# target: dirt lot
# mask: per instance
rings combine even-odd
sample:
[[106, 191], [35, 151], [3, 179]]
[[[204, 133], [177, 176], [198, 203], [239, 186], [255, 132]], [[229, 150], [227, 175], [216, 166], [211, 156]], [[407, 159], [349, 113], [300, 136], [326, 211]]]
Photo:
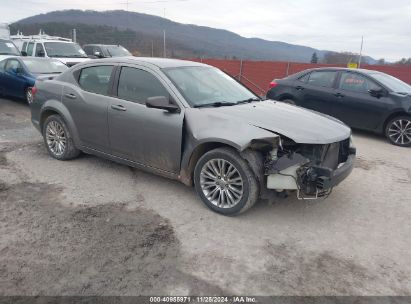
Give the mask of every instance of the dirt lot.
[[21, 102], [0, 99], [0, 295], [206, 295], [239, 294], [266, 295], [411, 295], [411, 149], [403, 149], [389, 145], [381, 138], [369, 134], [355, 133], [355, 140], [359, 153], [357, 168], [349, 178], [335, 190], [328, 200], [303, 202], [290, 198], [270, 204], [261, 202], [247, 213], [234, 218], [219, 216], [204, 207], [192, 189], [175, 182], [92, 156], [84, 155], [74, 161], [62, 162], [54, 160], [47, 155], [40, 136], [31, 125], [28, 107]]

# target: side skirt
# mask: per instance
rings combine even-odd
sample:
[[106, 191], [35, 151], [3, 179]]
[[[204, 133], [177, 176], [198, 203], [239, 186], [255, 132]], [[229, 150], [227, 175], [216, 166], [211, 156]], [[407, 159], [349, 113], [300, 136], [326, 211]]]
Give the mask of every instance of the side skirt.
[[103, 158], [128, 166], [135, 168], [164, 177], [175, 180], [179, 180], [179, 175], [174, 173], [163, 170], [142, 164], [129, 160], [125, 159], [106, 153], [89, 148], [83, 146], [79, 149], [85, 153], [97, 156]]

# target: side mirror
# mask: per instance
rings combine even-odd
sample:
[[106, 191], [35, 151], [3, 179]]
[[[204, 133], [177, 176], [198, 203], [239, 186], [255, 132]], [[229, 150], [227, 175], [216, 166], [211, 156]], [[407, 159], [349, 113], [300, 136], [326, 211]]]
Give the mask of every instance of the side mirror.
[[385, 95], [386, 93], [384, 89], [380, 88], [375, 88], [377, 89], [371, 89], [368, 91], [370, 95], [374, 97], [379, 98]]
[[97, 51], [95, 53], [94, 51], [94, 56], [99, 57], [97, 58], [102, 58], [103, 57], [101, 53], [102, 52]]
[[21, 51], [21, 55], [25, 57], [27, 56], [27, 52], [25, 51]]
[[147, 99], [146, 103], [146, 107], [148, 108], [152, 108], [165, 110], [172, 113], [179, 112], [180, 112], [180, 108], [176, 105], [171, 103], [169, 98], [164, 96], [157, 96], [155, 97], [151, 97]]
[[38, 53], [38, 57], [45, 57], [45, 55], [44, 51], [39, 51]]
[[23, 68], [22, 67], [18, 67], [16, 70], [16, 74], [18, 75], [22, 75], [24, 72]]

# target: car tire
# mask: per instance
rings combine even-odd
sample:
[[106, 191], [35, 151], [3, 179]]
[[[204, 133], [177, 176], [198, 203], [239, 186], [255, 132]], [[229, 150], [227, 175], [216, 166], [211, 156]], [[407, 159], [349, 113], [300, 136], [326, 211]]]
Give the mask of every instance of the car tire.
[[281, 100], [281, 102], [292, 105], [295, 105], [295, 102], [291, 99], [283, 99], [285, 100]]
[[70, 160], [76, 158], [80, 154], [80, 150], [75, 147], [73, 139], [69, 130], [66, 124], [62, 118], [58, 115], [50, 115], [44, 123], [42, 132], [45, 144], [49, 154], [54, 158], [62, 161], [66, 160]]
[[30, 105], [33, 101], [33, 97], [32, 90], [31, 92], [32, 87], [27, 87], [25, 91], [25, 97], [27, 104], [29, 104]]
[[259, 190], [258, 183], [255, 176], [247, 162], [235, 150], [228, 148], [219, 148], [205, 153], [197, 162], [194, 172], [194, 181], [196, 192], [207, 207], [216, 212], [223, 215], [237, 215], [251, 208], [257, 201], [259, 197]]
[[411, 116], [399, 116], [390, 120], [387, 124], [385, 130], [385, 135], [391, 144], [398, 146], [405, 147], [411, 147]]

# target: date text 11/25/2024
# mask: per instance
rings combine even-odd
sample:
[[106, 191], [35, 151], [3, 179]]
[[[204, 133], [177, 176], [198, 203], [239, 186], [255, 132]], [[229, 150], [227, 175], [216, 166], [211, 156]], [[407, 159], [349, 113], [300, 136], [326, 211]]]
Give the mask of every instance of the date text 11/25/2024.
[[157, 297], [150, 297], [150, 303], [188, 303], [192, 302], [197, 303], [255, 303], [257, 302], [255, 297], [239, 296], [226, 297], [224, 296], [202, 296], [190, 297], [168, 296], [159, 296]]

